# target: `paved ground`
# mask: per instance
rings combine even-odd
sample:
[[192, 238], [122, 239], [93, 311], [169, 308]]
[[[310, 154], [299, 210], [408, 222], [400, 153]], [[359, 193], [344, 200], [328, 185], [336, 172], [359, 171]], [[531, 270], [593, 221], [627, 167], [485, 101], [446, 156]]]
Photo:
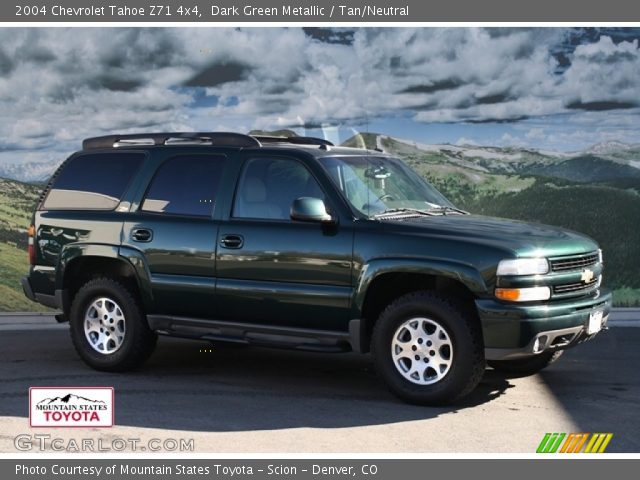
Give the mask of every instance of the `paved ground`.
[[[211, 344], [162, 338], [155, 354], [142, 370], [127, 374], [94, 373], [79, 360], [70, 343], [66, 325], [57, 325], [50, 317], [36, 316], [0, 317], [0, 452], [15, 452], [14, 437], [19, 434], [42, 434], [61, 439], [65, 446], [70, 439], [101, 438], [107, 446], [115, 438], [138, 438], [144, 447], [150, 439], [193, 439], [196, 452], [296, 452], [300, 453], [403, 452], [533, 452], [546, 432], [614, 432], [608, 452], [640, 452], [640, 373], [640, 332], [638, 319], [617, 317], [616, 326], [590, 342], [566, 353], [562, 360], [538, 376], [509, 380], [488, 369], [478, 389], [461, 404], [448, 408], [424, 408], [405, 405], [389, 394], [373, 372], [369, 357], [352, 354], [320, 354], [264, 349], [214, 346], [210, 353]], [[115, 386], [117, 427], [109, 429], [30, 429], [28, 425], [28, 386]]]

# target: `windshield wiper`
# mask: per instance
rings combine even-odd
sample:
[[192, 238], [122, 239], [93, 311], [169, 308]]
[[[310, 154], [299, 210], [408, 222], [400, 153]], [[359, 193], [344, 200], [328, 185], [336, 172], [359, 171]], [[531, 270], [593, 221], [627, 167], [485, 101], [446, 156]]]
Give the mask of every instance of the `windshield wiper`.
[[439, 205], [437, 206], [428, 210], [429, 212], [433, 212], [442, 213], [444, 216], [448, 213], [466, 214], [470, 213], [468, 212], [454, 207], [448, 206], [441, 206]]
[[438, 214], [432, 212], [432, 209], [428, 210], [424, 210], [411, 208], [391, 208], [378, 213], [371, 216], [374, 218], [383, 218], [401, 216], [411, 215], [420, 216], [418, 215], [427, 216], [432, 216]]
[[447, 215], [448, 213], [452, 213], [465, 215], [469, 212], [450, 206], [435, 205], [432, 207], [427, 209], [405, 208], [391, 208], [372, 215], [373, 218], [387, 218], [413, 216], [426, 216]]

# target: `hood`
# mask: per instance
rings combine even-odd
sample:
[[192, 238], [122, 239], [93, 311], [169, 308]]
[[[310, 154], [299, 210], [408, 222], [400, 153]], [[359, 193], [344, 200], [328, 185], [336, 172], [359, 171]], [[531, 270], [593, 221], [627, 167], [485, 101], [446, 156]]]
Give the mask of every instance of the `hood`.
[[507, 219], [472, 215], [464, 215], [452, 214], [446, 215], [401, 219], [385, 219], [384, 223], [392, 223], [397, 227], [400, 223], [409, 232], [422, 235], [442, 237], [446, 237], [467, 242], [488, 245], [510, 251], [519, 257], [536, 256], [552, 257], [593, 252], [598, 249], [597, 243], [585, 235], [567, 229], [541, 224], [525, 222]]

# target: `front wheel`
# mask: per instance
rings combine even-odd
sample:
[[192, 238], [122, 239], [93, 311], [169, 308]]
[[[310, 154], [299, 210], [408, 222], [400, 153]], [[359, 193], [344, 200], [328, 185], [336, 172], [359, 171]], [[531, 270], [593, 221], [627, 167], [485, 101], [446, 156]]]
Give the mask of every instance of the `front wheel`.
[[74, 297], [70, 311], [70, 331], [73, 344], [80, 357], [90, 366], [98, 370], [109, 371], [123, 371], [132, 369], [143, 363], [155, 349], [157, 335], [150, 330], [143, 312], [135, 297], [120, 283], [108, 278], [97, 278], [84, 284]]
[[513, 377], [523, 377], [533, 375], [537, 373], [551, 364], [558, 360], [564, 351], [558, 350], [556, 351], [547, 351], [533, 356], [510, 360], [490, 360], [486, 363], [495, 370]]
[[409, 403], [425, 405], [438, 405], [451, 403], [472, 391], [481, 379], [485, 366], [480, 329], [476, 319], [467, 314], [448, 298], [435, 292], [424, 291], [406, 294], [392, 303], [383, 311], [375, 325], [372, 340], [372, 353], [377, 370], [391, 392]]

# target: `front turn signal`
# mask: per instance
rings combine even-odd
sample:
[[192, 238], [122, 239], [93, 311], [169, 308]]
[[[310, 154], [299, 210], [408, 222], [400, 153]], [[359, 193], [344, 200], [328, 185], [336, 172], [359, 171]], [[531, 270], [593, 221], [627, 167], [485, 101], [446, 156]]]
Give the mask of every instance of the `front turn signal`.
[[545, 287], [510, 288], [496, 288], [495, 295], [498, 299], [506, 301], [517, 302], [523, 302], [549, 300], [550, 296], [550, 288], [545, 286]]

